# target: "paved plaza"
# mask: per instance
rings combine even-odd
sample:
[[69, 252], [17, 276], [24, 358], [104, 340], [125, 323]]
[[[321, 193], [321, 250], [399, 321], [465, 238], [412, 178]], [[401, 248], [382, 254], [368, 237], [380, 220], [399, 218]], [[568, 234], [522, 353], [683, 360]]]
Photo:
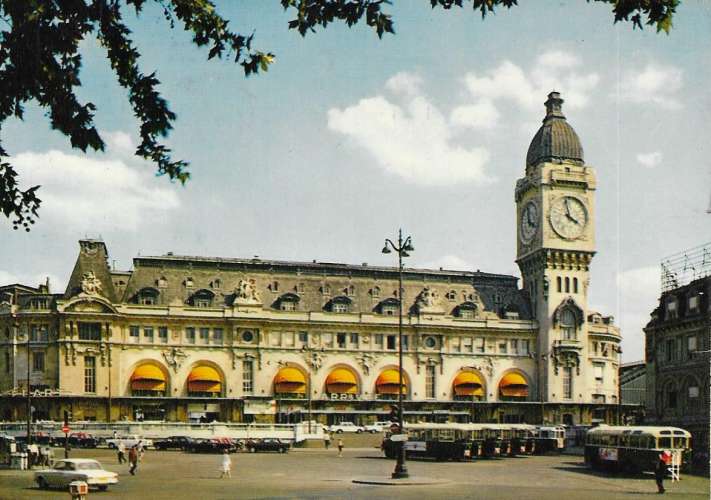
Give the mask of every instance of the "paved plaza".
[[[464, 463], [417, 461], [408, 462], [412, 476], [448, 481], [434, 486], [377, 486], [354, 484], [353, 479], [368, 477], [388, 477], [393, 468], [393, 461], [382, 458], [378, 450], [371, 448], [347, 448], [343, 458], [338, 458], [336, 450], [312, 449], [293, 450], [287, 454], [233, 454], [232, 479], [218, 479], [219, 455], [190, 454], [174, 451], [148, 451], [135, 478], [129, 475], [127, 466], [117, 464], [115, 454], [108, 450], [73, 450], [72, 457], [90, 457], [99, 459], [106, 468], [119, 473], [119, 483], [106, 492], [91, 492], [88, 498], [113, 499], [152, 499], [198, 498], [203, 499], [260, 498], [448, 498], [550, 499], [555, 498], [604, 500], [646, 498], [657, 493], [652, 476], [610, 477], [587, 470], [577, 456], [538, 456], [477, 461]], [[46, 491], [38, 490], [32, 482], [32, 473], [24, 471], [0, 470], [0, 499], [69, 498], [68, 494], [56, 490]], [[668, 484], [668, 496], [687, 499], [709, 499], [709, 480], [701, 477], [685, 475], [680, 483]]]

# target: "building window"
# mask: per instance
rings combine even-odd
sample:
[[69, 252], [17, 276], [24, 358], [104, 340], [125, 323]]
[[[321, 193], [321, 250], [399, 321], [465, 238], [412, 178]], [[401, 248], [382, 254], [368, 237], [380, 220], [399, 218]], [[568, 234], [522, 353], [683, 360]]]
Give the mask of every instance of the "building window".
[[428, 336], [424, 338], [424, 346], [429, 349], [433, 349], [437, 347], [437, 338], [433, 336]]
[[697, 347], [697, 340], [696, 336], [690, 336], [688, 337], [687, 338], [687, 358], [692, 360], [693, 356], [693, 352], [696, 351]]
[[84, 356], [84, 392], [89, 393], [96, 393], [96, 358], [92, 356]]
[[677, 406], [677, 392], [674, 388], [670, 388], [667, 393], [667, 402], [668, 402], [667, 406], [672, 409], [675, 409]]
[[322, 337], [322, 342], [323, 346], [331, 348], [333, 347], [333, 341], [334, 337], [332, 333], [323, 333], [321, 337]]
[[383, 305], [381, 308], [381, 314], [388, 316], [394, 316], [398, 314], [398, 306], [396, 305], [389, 304], [387, 305]]
[[471, 320], [475, 318], [475, 311], [472, 309], [465, 308], [461, 308], [458, 315], [460, 319], [464, 319]]
[[667, 319], [676, 319], [678, 314], [677, 307], [677, 303], [676, 299], [672, 298], [667, 301], [666, 305]]
[[293, 301], [282, 300], [284, 301], [280, 301], [280, 310], [283, 311], [295, 311], [296, 309], [296, 303]]
[[11, 359], [9, 350], [6, 350], [5, 353], [5, 371], [6, 373], [10, 373], [10, 369]]
[[376, 348], [382, 350], [384, 345], [384, 335], [382, 334], [375, 334], [374, 339], [374, 341]]
[[186, 277], [184, 283], [187, 288], [192, 288], [194, 285], [194, 281], [192, 277]]
[[409, 350], [409, 336], [407, 335], [403, 335], [402, 338], [402, 350], [405, 351]]
[[572, 399], [573, 390], [572, 377], [572, 367], [564, 367], [562, 372], [563, 392], [563, 399]]
[[511, 347], [511, 353], [515, 355], [518, 355], [519, 353], [519, 344], [518, 339], [513, 339], [510, 341]]
[[485, 339], [483, 338], [480, 338], [476, 339], [476, 352], [479, 353], [484, 353], [485, 351]]
[[243, 360], [242, 365], [242, 369], [243, 389], [243, 393], [249, 394], [253, 392], [253, 361], [249, 360]]
[[699, 312], [699, 295], [696, 295], [696, 294], [689, 297], [688, 302], [688, 307], [689, 313], [694, 314]]
[[387, 346], [386, 346], [388, 350], [395, 350], [396, 348], [396, 336], [394, 335], [388, 335], [386, 340], [387, 342]]
[[211, 287], [214, 289], [221, 289], [222, 285], [222, 283], [220, 279], [218, 278], [214, 280], [213, 280], [211, 284]]
[[530, 353], [530, 341], [527, 339], [523, 340], [521, 340], [521, 352], [519, 352], [523, 355], [529, 355]]
[[187, 327], [185, 331], [186, 335], [186, 342], [192, 344], [194, 344], [196, 340], [195, 333], [195, 328], [193, 327]]
[[215, 328], [213, 331], [213, 343], [219, 345], [221, 345], [223, 342], [224, 333], [222, 328]]
[[348, 305], [345, 303], [338, 302], [332, 304], [331, 311], [335, 313], [347, 313], [348, 311]]
[[241, 337], [243, 342], [246, 343], [251, 343], [254, 339], [254, 333], [251, 331], [247, 330], [242, 332]]
[[34, 372], [44, 372], [45, 368], [45, 352], [33, 352], [32, 368]]
[[561, 293], [562, 291], [562, 279], [559, 275], [556, 279], [556, 288], [558, 293]]
[[568, 307], [562, 311], [560, 318], [560, 325], [562, 332], [562, 338], [565, 340], [577, 340], [576, 328], [575, 323], [575, 315]]
[[376, 286], [371, 289], [371, 296], [374, 298], [379, 298], [381, 290], [380, 289], [378, 286]]
[[144, 327], [144, 337], [147, 341], [152, 343], [154, 339], [154, 331], [153, 327]]
[[565, 277], [565, 293], [569, 293], [570, 291], [570, 279], [569, 277]]
[[277, 292], [279, 288], [279, 285], [278, 281], [274, 281], [267, 287], [273, 292]]
[[470, 337], [463, 337], [462, 340], [462, 351], [466, 353], [472, 353], [473, 351], [473, 339]]
[[350, 285], [346, 290], [346, 294], [349, 296], [354, 296], [355, 294], [355, 287], [352, 285]]
[[426, 385], [425, 390], [427, 399], [436, 399], [436, 365], [427, 365], [426, 370]]
[[461, 338], [459, 337], [455, 337], [450, 340], [450, 344], [453, 352], [460, 352], [461, 350]]
[[101, 323], [85, 323], [81, 322], [78, 323], [79, 337], [80, 340], [90, 340], [97, 341], [101, 339]]
[[159, 327], [158, 331], [159, 335], [160, 342], [165, 343], [167, 343], [168, 339], [168, 331], [167, 327]]
[[499, 353], [502, 354], [506, 354], [507, 352], [507, 342], [503, 341], [505, 342], [500, 342], [498, 346], [499, 348]]
[[350, 333], [349, 336], [349, 341], [352, 347], [358, 347], [359, 343], [358, 333]]
[[131, 342], [136, 342], [136, 343], [140, 341], [140, 327], [138, 326], [132, 325], [134, 326], [130, 326], [129, 333]]
[[689, 386], [688, 389], [688, 396], [690, 399], [699, 397], [699, 387], [697, 386]]
[[36, 309], [47, 309], [49, 304], [48, 299], [44, 298], [38, 298], [40, 299], [35, 299], [31, 300], [30, 304], [31, 308]]
[[303, 331], [298, 333], [298, 337], [299, 341], [302, 345], [308, 345], [308, 332]]
[[210, 332], [209, 328], [200, 328], [199, 331], [199, 335], [201, 342], [205, 344], [209, 343], [209, 332]]
[[676, 358], [676, 344], [675, 339], [668, 339], [666, 342], [666, 360], [667, 362], [671, 362], [675, 360]]
[[31, 325], [30, 330], [30, 341], [35, 342], [48, 342], [48, 325]]
[[344, 333], [338, 333], [337, 336], [337, 347], [341, 349], [345, 349], [346, 347], [346, 334]]
[[605, 365], [602, 363], [594, 363], [593, 368], [594, 366], [594, 374], [595, 382], [598, 384], [603, 384], [604, 380], [603, 373], [604, 375], [604, 369]]
[[577, 294], [578, 292], [578, 280], [577, 278], [573, 278], [573, 293]]

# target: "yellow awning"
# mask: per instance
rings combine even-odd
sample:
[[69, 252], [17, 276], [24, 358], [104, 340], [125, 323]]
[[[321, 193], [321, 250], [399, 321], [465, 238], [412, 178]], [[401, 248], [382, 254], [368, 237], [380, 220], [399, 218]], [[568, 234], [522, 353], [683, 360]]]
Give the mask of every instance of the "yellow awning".
[[157, 366], [150, 364], [144, 364], [137, 367], [134, 371], [131, 377], [131, 381], [143, 380], [147, 380], [160, 381], [165, 382], [166, 380], [164, 375], [162, 371]]
[[166, 382], [155, 380], [140, 379], [131, 381], [131, 390], [143, 390], [150, 391], [165, 392], [166, 388]]
[[280, 369], [274, 379], [275, 391], [277, 393], [287, 393], [304, 394], [306, 391], [306, 381], [305, 377], [301, 371], [292, 367], [285, 367]]
[[[381, 372], [376, 381], [376, 392], [379, 394], [397, 394], [399, 385], [399, 371], [395, 369], [388, 369]], [[403, 393], [407, 392], [407, 378], [403, 372]]]
[[188, 392], [208, 392], [217, 393], [221, 392], [222, 380], [217, 370], [209, 366], [202, 365], [193, 368], [188, 377]]
[[337, 368], [330, 373], [327, 378], [326, 383], [327, 392], [332, 393], [339, 393], [356, 394], [358, 390], [356, 375], [351, 371], [345, 368]]
[[460, 372], [455, 378], [453, 382], [454, 393], [458, 396], [484, 396], [484, 386], [479, 376], [473, 372]]
[[528, 397], [528, 385], [524, 377], [517, 373], [510, 373], [504, 376], [499, 385], [500, 392], [502, 396], [513, 397]]

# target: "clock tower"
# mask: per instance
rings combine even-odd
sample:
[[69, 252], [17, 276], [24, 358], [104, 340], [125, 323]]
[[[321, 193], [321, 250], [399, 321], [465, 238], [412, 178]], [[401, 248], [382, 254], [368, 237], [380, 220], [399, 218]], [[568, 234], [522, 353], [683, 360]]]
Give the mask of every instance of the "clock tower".
[[592, 366], [588, 366], [588, 346], [587, 335], [589, 267], [595, 253], [594, 230], [595, 217], [594, 198], [596, 183], [594, 169], [584, 163], [583, 150], [577, 134], [567, 121], [562, 109], [563, 100], [558, 92], [551, 92], [545, 104], [546, 114], [543, 123], [530, 144], [526, 159], [525, 176], [517, 181], [515, 195], [517, 215], [517, 263], [522, 273], [524, 289], [528, 292], [535, 318], [540, 325], [536, 351], [538, 396], [542, 402], [589, 402], [594, 384]]

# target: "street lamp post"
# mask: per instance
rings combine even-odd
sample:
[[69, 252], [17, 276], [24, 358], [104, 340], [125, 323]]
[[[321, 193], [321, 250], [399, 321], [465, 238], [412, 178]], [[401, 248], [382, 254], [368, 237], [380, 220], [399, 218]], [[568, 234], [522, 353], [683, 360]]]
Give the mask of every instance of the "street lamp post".
[[[398, 376], [399, 380], [398, 401], [398, 417], [400, 429], [399, 430], [402, 435], [404, 422], [403, 417], [403, 373], [402, 369], [403, 363], [403, 287], [402, 283], [403, 275], [403, 257], [408, 257], [410, 252], [414, 251], [412, 244], [411, 237], [407, 236], [403, 241], [402, 229], [398, 230], [398, 240], [396, 245], [391, 239], [386, 239], [381, 253], [387, 254], [394, 250], [398, 255], [398, 273], [399, 283], [398, 294], [399, 312], [398, 335]], [[391, 476], [394, 479], [408, 478], [409, 474], [406, 466], [405, 449], [405, 445], [404, 441], [399, 441], [399, 447], [395, 469]]]
[[26, 392], [26, 398], [27, 426], [27, 445], [32, 444], [31, 433], [32, 410], [30, 385], [31, 375], [31, 345], [30, 343], [31, 333], [28, 329], [27, 334], [27, 368], [26, 375], [27, 373]]

